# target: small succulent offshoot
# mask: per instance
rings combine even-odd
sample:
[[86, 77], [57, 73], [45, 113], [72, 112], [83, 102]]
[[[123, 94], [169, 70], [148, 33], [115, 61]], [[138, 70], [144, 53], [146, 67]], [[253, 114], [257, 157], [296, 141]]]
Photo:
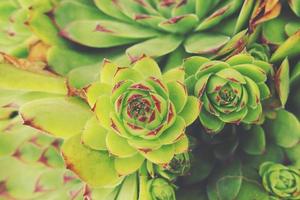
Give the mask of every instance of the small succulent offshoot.
[[259, 173], [262, 178], [262, 182], [264, 187], [274, 198], [275, 199], [290, 200], [295, 200], [300, 199], [300, 170], [296, 168], [291, 167], [282, 165], [283, 164], [268, 162], [264, 162], [260, 167]]

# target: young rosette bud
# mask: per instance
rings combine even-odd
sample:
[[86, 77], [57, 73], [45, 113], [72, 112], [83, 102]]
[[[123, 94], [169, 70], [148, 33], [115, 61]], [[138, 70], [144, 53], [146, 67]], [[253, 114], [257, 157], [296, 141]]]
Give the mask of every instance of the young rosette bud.
[[290, 200], [296, 200], [300, 199], [300, 172], [298, 169], [290, 167], [285, 166], [281, 164], [269, 162], [264, 162], [260, 167], [259, 173], [262, 178], [262, 182], [264, 187], [269, 193], [275, 197], [275, 199]]
[[174, 186], [172, 185], [164, 179], [160, 178], [156, 178], [149, 181], [148, 181], [147, 185], [150, 198], [148, 199], [155, 200], [175, 200], [176, 198], [174, 188]]
[[207, 131], [211, 133], [216, 133], [223, 129], [224, 125], [227, 123], [239, 124], [241, 122], [248, 124], [254, 124], [258, 122], [262, 114], [262, 107], [261, 100], [270, 97], [270, 91], [266, 83], [268, 73], [270, 73], [272, 69], [271, 65], [263, 61], [255, 60], [252, 56], [245, 54], [240, 54], [232, 57], [225, 61], [212, 61], [203, 57], [191, 57], [186, 59], [184, 63], [185, 70], [187, 75], [186, 82], [189, 92], [192, 93], [199, 98], [203, 105], [199, 117], [202, 124]]
[[184, 152], [186, 153], [176, 154], [170, 162], [166, 165], [161, 166], [157, 165], [155, 167], [156, 173], [165, 178], [169, 180], [174, 180], [179, 176], [183, 176], [187, 174], [190, 169], [191, 165], [190, 157], [188, 152]]

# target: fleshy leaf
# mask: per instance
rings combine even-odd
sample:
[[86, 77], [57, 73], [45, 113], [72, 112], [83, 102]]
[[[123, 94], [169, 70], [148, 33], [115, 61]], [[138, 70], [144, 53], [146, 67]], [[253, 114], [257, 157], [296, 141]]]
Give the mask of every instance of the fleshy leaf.
[[212, 172], [213, 176], [211, 177], [207, 186], [207, 192], [209, 199], [219, 199], [217, 198], [226, 199], [235, 199], [238, 194], [242, 184], [242, 179], [241, 164], [239, 160], [236, 159], [230, 163], [225, 165], [226, 166], [220, 166], [218, 167]]
[[184, 69], [180, 67], [176, 67], [178, 68], [171, 69], [164, 73], [163, 75], [163, 79], [166, 83], [168, 82], [175, 81], [179, 81], [183, 83], [184, 81], [184, 75], [185, 77]]
[[279, 96], [280, 101], [282, 106], [284, 107], [287, 101], [289, 93], [290, 78], [289, 77], [289, 63], [287, 59], [285, 59], [282, 63], [280, 67], [276, 73], [275, 78], [275, 84], [277, 92]]
[[199, 115], [202, 105], [198, 98], [192, 96], [188, 96], [187, 101], [183, 109], [179, 114], [179, 116], [180, 116], [185, 120], [186, 126], [188, 126], [194, 122]]
[[138, 154], [137, 153], [136, 149], [135, 149], [128, 144], [127, 140], [118, 135], [114, 132], [109, 132], [106, 138], [106, 143], [108, 151], [112, 154], [118, 157], [123, 158], [130, 157], [136, 154]]
[[266, 146], [266, 142], [265, 133], [262, 127], [258, 126], [252, 126], [252, 128], [251, 129], [247, 131], [243, 131], [241, 146], [245, 152], [251, 155], [261, 155], [265, 150]]
[[298, 119], [291, 113], [285, 110], [281, 109], [282, 110], [277, 111], [275, 120], [268, 120], [265, 124], [266, 128], [265, 129], [269, 136], [273, 139], [276, 144], [282, 147], [287, 148], [293, 147], [295, 145], [299, 142], [300, 138], [300, 125]]
[[174, 142], [175, 150], [175, 154], [178, 154], [183, 153], [188, 151], [189, 143], [188, 137], [185, 134], [180, 140], [175, 143]]
[[136, 61], [133, 67], [133, 69], [137, 70], [138, 71], [146, 78], [151, 77], [160, 78], [161, 76], [161, 72], [159, 67], [155, 60], [152, 59], [148, 57], [142, 57], [142, 58]]
[[300, 31], [297, 31], [296, 33], [283, 42], [273, 54], [271, 58], [271, 62], [275, 62], [280, 60], [288, 56], [288, 57], [292, 57], [297, 55], [300, 51]]
[[98, 150], [104, 150], [108, 149], [106, 147], [105, 139], [107, 135], [107, 130], [102, 127], [101, 126], [97, 118], [94, 116], [87, 122], [84, 128], [81, 139], [83, 143], [93, 149]]
[[147, 159], [152, 162], [156, 164], [164, 164], [169, 163], [172, 159], [175, 153], [175, 148], [173, 144], [171, 145], [165, 145], [156, 150], [151, 151], [146, 153], [142, 151], [139, 152]]
[[[132, 46], [126, 50], [126, 52], [129, 56], [130, 58], [134, 60], [142, 56], [142, 55], [146, 55], [152, 57], [159, 57], [167, 54], [173, 51], [178, 48], [182, 41], [182, 38], [179, 36], [171, 35], [167, 35], [165, 36], [157, 37], [153, 39], [150, 39], [144, 42], [142, 42]], [[156, 48], [159, 46], [161, 48]]]
[[113, 109], [113, 106], [110, 99], [110, 96], [103, 95], [98, 98], [94, 108], [93, 109], [102, 127], [103, 126], [105, 128], [110, 129], [111, 127], [110, 113]]
[[100, 187], [114, 185], [119, 182], [122, 178], [119, 177], [114, 167], [113, 158], [109, 156], [109, 154], [105, 152], [91, 150], [83, 145], [80, 140], [81, 136], [80, 135], [76, 135], [65, 141], [62, 147], [62, 151], [65, 161], [67, 168], [74, 172], [83, 180], [90, 185], [94, 187]]
[[143, 162], [145, 159], [142, 155], [138, 154], [133, 155], [135, 156], [124, 158], [115, 158], [114, 163], [115, 168], [118, 173], [118, 174], [123, 175], [127, 175], [132, 173], [136, 171], [140, 168], [143, 163]]
[[81, 101], [77, 99], [70, 98], [66, 99], [60, 98], [51, 98], [45, 99], [37, 100], [27, 103], [20, 108], [20, 113], [24, 121], [24, 124], [40, 130], [58, 137], [67, 138], [74, 135], [79, 134], [84, 128], [85, 124], [92, 114], [86, 105]]
[[212, 54], [216, 52], [221, 48], [228, 42], [230, 38], [228, 36], [222, 35], [218, 35], [203, 33], [199, 33], [189, 37], [184, 43], [185, 49], [188, 53], [205, 54]]
[[172, 126], [165, 130], [159, 138], [162, 144], [171, 144], [175, 142], [178, 138], [184, 134], [184, 131], [186, 126], [185, 122], [182, 118], [177, 116], [176, 119], [176, 120]]
[[59, 94], [67, 94], [67, 90], [64, 79], [55, 75], [51, 74], [41, 74], [23, 70], [8, 64], [0, 64], [0, 87], [3, 89], [19, 90], [30, 91], [45, 92]]
[[186, 58], [184, 61], [183, 66], [185, 70], [185, 73], [189, 76], [195, 75], [198, 70], [202, 64], [207, 63], [205, 62], [211, 61], [207, 58], [198, 56], [191, 56], [193, 57]]
[[217, 133], [221, 130], [222, 130], [225, 124], [225, 123], [221, 121], [221, 120], [214, 116], [210, 114], [203, 108], [202, 108], [200, 112], [200, 116], [199, 118], [202, 125], [203, 125], [207, 132], [212, 133]]
[[184, 85], [178, 81], [176, 82], [170, 82], [167, 84], [170, 96], [170, 100], [171, 100], [175, 107], [176, 113], [178, 113], [182, 111], [186, 103], [187, 99], [187, 92], [185, 86], [186, 85]]
[[85, 92], [86, 99], [89, 104], [92, 109], [96, 103], [99, 96], [106, 95], [111, 95], [112, 86], [108, 84], [105, 83], [95, 82], [88, 86], [88, 87]]

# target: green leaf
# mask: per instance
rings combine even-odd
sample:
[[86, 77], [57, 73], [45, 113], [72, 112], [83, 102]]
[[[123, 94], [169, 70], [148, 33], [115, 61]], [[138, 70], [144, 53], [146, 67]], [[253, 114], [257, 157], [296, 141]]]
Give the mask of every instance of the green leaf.
[[[55, 20], [55, 22], [59, 28], [65, 27], [66, 26], [74, 21], [82, 20], [87, 19], [91, 20], [104, 19], [108, 19], [108, 16], [101, 12], [100, 13], [97, 7], [95, 7], [93, 3], [87, 3], [83, 1], [82, 1], [65, 0], [56, 5], [54, 12]], [[81, 14], [74, 15], [74, 13], [79, 13]]]
[[242, 122], [250, 124], [254, 124], [258, 122], [259, 122], [259, 120], [262, 115], [262, 106], [260, 102], [257, 107], [253, 109], [250, 107], [246, 108], [248, 109], [247, 115], [243, 118]]
[[188, 126], [194, 122], [198, 116], [199, 116], [202, 105], [199, 99], [195, 97], [191, 96], [188, 96], [187, 101], [183, 109], [179, 114], [185, 121], [186, 126]]
[[184, 132], [186, 126], [185, 122], [182, 117], [177, 116], [175, 121], [172, 125], [172, 126], [167, 129], [163, 132], [159, 138], [160, 142], [165, 145], [168, 144], [173, 144]]
[[115, 74], [113, 79], [114, 83], [118, 83], [118, 82], [131, 80], [135, 82], [139, 82], [139, 81], [143, 80], [143, 74], [136, 70], [131, 68], [118, 68], [118, 69]]
[[289, 63], [287, 57], [282, 63], [275, 75], [275, 84], [276, 88], [282, 107], [284, 107], [288, 99], [289, 92], [290, 88], [289, 87], [290, 83], [289, 72]]
[[122, 183], [121, 188], [116, 199], [114, 200], [137, 200], [138, 198], [138, 184], [137, 173], [134, 173], [134, 174], [127, 176], [123, 182]]
[[216, 52], [221, 48], [228, 42], [230, 38], [229, 37], [224, 35], [220, 35], [209, 33], [197, 33], [188, 37], [184, 44], [185, 49], [188, 53], [205, 54], [212, 54]]
[[229, 81], [237, 83], [245, 84], [246, 82], [245, 77], [241, 73], [236, 70], [232, 68], [226, 68], [228, 69], [224, 69], [216, 73], [216, 75]]
[[127, 175], [132, 173], [136, 171], [140, 168], [143, 163], [145, 159], [142, 155], [138, 154], [134, 154], [136, 155], [130, 157], [124, 158], [120, 158], [116, 157], [114, 161], [114, 165], [117, 172], [121, 175]]
[[200, 112], [200, 114], [199, 118], [202, 125], [203, 125], [207, 132], [212, 133], [217, 133], [222, 130], [225, 124], [225, 123], [220, 120], [220, 119], [209, 113], [203, 108], [202, 108]]
[[120, 12], [119, 8], [115, 5], [113, 1], [109, 0], [94, 0], [95, 4], [101, 11], [109, 16], [111, 16], [120, 20], [128, 21], [129, 19], [128, 17], [121, 12]]
[[247, 24], [250, 19], [249, 20], [252, 11], [255, 4], [255, 1], [253, 0], [247, 0], [249, 1], [244, 1], [243, 5], [241, 9], [238, 17], [236, 23], [234, 31], [234, 34], [238, 33], [240, 31], [244, 28], [246, 27], [244, 26], [249, 24]]
[[208, 58], [197, 56], [191, 56], [193, 57], [186, 58], [184, 61], [183, 66], [185, 70], [186, 75], [189, 76], [195, 75], [198, 70], [202, 64], [203, 64], [210, 61]]
[[295, 145], [294, 147], [285, 149], [285, 152], [289, 160], [291, 161], [292, 165], [293, 166], [299, 169], [300, 167], [300, 157], [299, 159], [300, 151], [300, 144]]
[[93, 149], [98, 150], [107, 150], [105, 141], [107, 134], [107, 130], [103, 128], [100, 124], [98, 120], [94, 115], [86, 124], [83, 130], [82, 136], [81, 139], [83, 143]]
[[184, 185], [195, 185], [195, 183], [198, 183], [207, 178], [211, 173], [214, 167], [215, 162], [215, 158], [213, 154], [212, 153], [211, 149], [204, 146], [200, 146], [200, 147], [194, 150], [190, 153], [191, 161], [191, 168], [189, 172], [190, 175], [184, 176], [182, 178]]
[[229, 123], [237, 123], [241, 122], [246, 115], [247, 115], [248, 110], [246, 107], [242, 109], [241, 110], [232, 112], [225, 114], [220, 114], [219, 118], [224, 122]]
[[252, 109], [253, 107], [253, 109], [257, 107], [260, 102], [260, 92], [258, 87], [256, 83], [257, 82], [255, 82], [251, 79], [247, 77], [245, 77], [246, 83], [245, 87], [247, 91], [248, 96], [248, 100], [247, 105], [249, 105]]
[[49, 17], [42, 13], [38, 12], [31, 12], [30, 19], [29, 17], [29, 22], [30, 30], [40, 39], [46, 43], [52, 45], [56, 45], [64, 47], [65, 47], [69, 44], [59, 36], [57, 28], [53, 25], [53, 23]]
[[[145, 28], [135, 25], [120, 22], [111, 20], [82, 20], [78, 21], [75, 21], [69, 24], [61, 31], [61, 35], [70, 40], [89, 47], [101, 48], [118, 46], [133, 43], [139, 41], [140, 39], [144, 39], [153, 37], [157, 35], [157, 32], [153, 31], [150, 29]], [[79, 30], [78, 27], [82, 27]]]
[[[99, 64], [102, 60], [102, 56], [105, 56], [104, 53], [99, 56], [99, 52], [85, 52], [73, 49], [67, 48], [63, 48], [60, 46], [54, 46], [50, 47], [47, 53], [47, 61], [49, 65], [50, 68], [57, 73], [63, 75], [65, 75], [73, 69], [84, 66], [91, 66]], [[108, 52], [112, 54], [114, 52]]]
[[267, 78], [265, 71], [263, 70], [259, 67], [255, 65], [251, 64], [239, 64], [231, 67], [235, 69], [239, 72], [245, 76], [246, 76], [250, 78], [257, 83], [264, 82], [268, 79]]
[[182, 37], [174, 35], [165, 35], [163, 36], [157, 37], [153, 39], [150, 39], [144, 42], [139, 43], [130, 47], [126, 50], [126, 53], [132, 58], [138, 58], [142, 56], [142, 55], [146, 55], [152, 57], [159, 57], [170, 53], [177, 49], [183, 40]]
[[159, 149], [148, 152], [146, 152], [140, 151], [141, 154], [147, 159], [152, 162], [156, 164], [166, 164], [170, 162], [174, 156], [175, 152], [175, 148], [174, 145], [165, 145], [159, 148]]
[[260, 126], [252, 126], [250, 130], [244, 131], [243, 132], [241, 144], [242, 149], [247, 153], [251, 155], [260, 155], [263, 153], [264, 153], [266, 146], [266, 140], [265, 133], [262, 127]]
[[109, 130], [111, 127], [110, 112], [114, 109], [109, 96], [105, 95], [103, 95], [98, 98], [94, 108], [93, 109], [101, 125], [102, 126], [107, 129]]
[[154, 60], [149, 57], [147, 57], [145, 56], [135, 62], [132, 68], [138, 71], [146, 78], [151, 77], [160, 78], [161, 76], [161, 71], [158, 65], [155, 60]]
[[271, 58], [271, 62], [276, 62], [287, 57], [291, 58], [292, 57], [298, 55], [300, 52], [300, 30], [283, 42], [273, 54]]
[[81, 100], [72, 98], [65, 98], [67, 99], [59, 98], [50, 98], [46, 99], [37, 100], [24, 104], [20, 109], [20, 113], [24, 121], [24, 124], [40, 130], [58, 137], [67, 138], [71, 136], [79, 134], [83, 129], [87, 121], [91, 116], [92, 114], [87, 106]]
[[137, 150], [130, 146], [125, 138], [121, 137], [122, 136], [117, 135], [117, 133], [110, 131], [112, 132], [108, 132], [106, 139], [106, 145], [109, 152], [114, 155], [121, 158], [125, 158], [133, 156], [136, 154], [137, 154]]
[[95, 82], [94, 82], [85, 89], [85, 96], [87, 101], [91, 108], [93, 108], [99, 97], [105, 95], [111, 95], [112, 87], [111, 85], [105, 83]]
[[185, 134], [182, 138], [175, 143], [174, 144], [175, 150], [175, 154], [179, 154], [187, 152], [189, 147], [189, 141], [187, 136]]
[[242, 176], [241, 165], [240, 160], [236, 159], [230, 163], [224, 164], [216, 168], [215, 169], [212, 173], [212, 177], [210, 177], [209, 182], [207, 186], [207, 192], [209, 200], [224, 199], [224, 200], [235, 199], [237, 196], [241, 188], [242, 182]]
[[225, 62], [232, 66], [233, 66], [241, 64], [249, 64], [253, 63], [254, 59], [253, 57], [247, 54], [246, 54], [240, 53], [242, 54], [238, 54], [231, 57]]
[[69, 139], [63, 144], [62, 149], [63, 154], [67, 168], [74, 172], [83, 180], [88, 184], [93, 187], [98, 187], [111, 186], [119, 183], [122, 178], [123, 177], [119, 177], [114, 167], [113, 158], [109, 156], [109, 154], [105, 152], [97, 151], [92, 150], [84, 146], [81, 142], [81, 135], [75, 135]]
[[163, 75], [163, 79], [166, 83], [174, 81], [178, 81], [182, 83], [184, 82], [184, 78], [185, 74], [184, 69], [180, 67], [176, 67], [178, 68], [171, 69], [164, 73]]
[[296, 87], [296, 83], [300, 80], [300, 62], [298, 62], [294, 68], [294, 70], [292, 72], [290, 80], [291, 85], [295, 85]]
[[194, 14], [184, 14], [186, 15], [181, 15], [181, 18], [174, 23], [172, 20], [172, 18], [166, 21], [164, 21], [158, 24], [158, 28], [159, 27], [168, 32], [177, 33], [182, 34], [188, 32], [197, 25], [198, 21], [199, 21], [197, 16]]
[[300, 125], [298, 119], [291, 113], [285, 110], [282, 109], [276, 112], [276, 118], [273, 120], [268, 120], [265, 124], [265, 129], [269, 136], [273, 139], [276, 144], [284, 148], [290, 148], [297, 144], [299, 142], [300, 138]]
[[67, 80], [69, 85], [77, 89], [81, 89], [98, 80], [99, 78], [100, 69], [98, 64], [94, 64], [96, 65], [85, 66], [74, 69], [69, 72], [67, 76]]
[[243, 181], [242, 186], [236, 199], [247, 200], [259, 199], [260, 200], [270, 200], [269, 194], [264, 189], [259, 181], [254, 179], [244, 178]]
[[67, 94], [67, 90], [65, 82], [65, 79], [52, 74], [47, 74], [35, 73], [30, 71], [26, 71], [13, 66], [8, 64], [0, 64], [0, 87], [3, 89], [17, 90], [24, 91], [29, 91], [44, 92], [58, 94]]
[[178, 82], [169, 82], [167, 85], [169, 92], [170, 97], [169, 97], [172, 102], [173, 103], [175, 107], [176, 113], [178, 113], [182, 111], [187, 101], [187, 94], [186, 87], [181, 83], [177, 81]]

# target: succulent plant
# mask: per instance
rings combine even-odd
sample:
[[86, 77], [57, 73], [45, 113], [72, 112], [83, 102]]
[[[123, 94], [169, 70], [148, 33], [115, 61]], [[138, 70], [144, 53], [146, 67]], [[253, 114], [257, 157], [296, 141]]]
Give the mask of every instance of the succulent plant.
[[190, 92], [200, 99], [203, 105], [199, 116], [201, 123], [208, 132], [218, 132], [223, 129], [224, 125], [227, 123], [234, 123], [238, 124], [241, 122], [248, 124], [254, 124], [260, 122], [262, 115], [262, 106], [261, 101], [269, 97], [270, 91], [266, 83], [268, 74], [272, 72], [272, 66], [265, 62], [257, 60], [250, 56], [245, 54], [240, 54], [230, 58], [224, 62], [222, 61], [212, 61], [203, 57], [193, 57], [186, 59], [184, 65], [187, 76], [186, 81]]
[[201, 0], [44, 0], [7, 0], [0, 3], [0, 199], [34, 199], [161, 200], [165, 199], [204, 200], [236, 199], [240, 200], [299, 199], [300, 139], [300, 86], [299, 34], [300, 24], [300, 5], [297, 0], [246, 0], [205, 1]]
[[264, 162], [260, 167], [259, 173], [262, 178], [263, 185], [265, 189], [275, 197], [275, 199], [287, 199], [291, 200], [298, 199], [300, 198], [300, 170], [292, 167], [283, 166], [285, 165], [269, 162]]
[[0, 101], [0, 189], [0, 199], [60, 199], [64, 200], [75, 199], [81, 199], [83, 192], [83, 188], [84, 184], [72, 173], [65, 169], [63, 159], [60, 152], [60, 147], [62, 142], [60, 139], [54, 138], [32, 128], [24, 126], [22, 118], [18, 114], [18, 107], [27, 101], [33, 98], [43, 98], [39, 93], [27, 93], [23, 91], [1, 90]]
[[34, 9], [37, 12], [41, 12], [41, 13], [49, 11], [52, 7], [56, 0], [47, 0], [42, 2], [36, 0], [32, 1], [22, 0], [9, 0], [5, 1], [1, 1], [0, 6], [0, 23], [1, 27], [0, 34], [0, 51], [5, 52], [18, 57], [27, 58], [30, 54], [31, 49], [39, 42], [39, 38], [34, 35], [30, 30], [28, 26], [28, 21], [30, 17], [30, 11]]
[[266, 43], [270, 45], [275, 51], [272, 55], [271, 60], [272, 62], [276, 62], [282, 60], [286, 57], [294, 57], [298, 55], [300, 51], [298, 47], [300, 43], [299, 37], [300, 39], [299, 32], [300, 25], [299, 10], [299, 4], [295, 1], [288, 1], [290, 8], [287, 3], [282, 2], [284, 8], [279, 16], [273, 19], [268, 21], [262, 25], [262, 40]]
[[147, 186], [148, 186], [149, 193], [151, 197], [150, 199], [155, 200], [175, 200], [176, 198], [174, 189], [172, 185], [165, 180], [161, 178], [156, 178], [158, 179], [154, 179], [148, 182]]
[[[184, 83], [184, 70], [180, 68], [173, 69], [162, 75], [156, 62], [148, 57], [144, 57], [134, 63], [132, 67], [121, 68], [105, 59], [99, 80], [83, 90], [77, 90], [66, 84], [63, 78], [44, 72], [36, 73], [26, 70], [21, 70], [10, 64], [1, 64], [0, 74], [5, 74], [0, 85], [8, 89], [14, 89], [45, 92], [53, 94], [46, 98], [30, 101], [21, 106], [20, 111], [24, 124], [62, 138], [66, 139], [62, 148], [67, 167], [73, 171], [93, 187], [104, 186], [108, 185], [113, 186], [119, 183], [125, 176], [138, 170], [145, 159], [155, 164], [168, 164], [175, 155], [187, 151], [188, 147], [188, 139], [184, 131], [186, 126], [192, 123], [199, 114], [200, 104], [197, 98], [188, 95]], [[24, 77], [24, 86], [21, 81], [14, 85], [14, 80], [19, 77]], [[74, 96], [83, 97], [83, 101]], [[132, 163], [125, 167], [124, 163]], [[96, 173], [105, 171], [105, 176], [101, 173]], [[62, 115], [60, 109], [65, 110]], [[14, 73], [5, 73], [10, 71]]]
[[[181, 65], [181, 58], [185, 57], [187, 53], [211, 55], [223, 55], [235, 50], [236, 46], [241, 49], [246, 45], [247, 32], [242, 30], [247, 28], [247, 21], [250, 17], [256, 1], [248, 1], [234, 0], [209, 2], [201, 0], [196, 0], [183, 1], [179, 0], [163, 1], [153, 1], [149, 0], [135, 1], [130, 0], [118, 1], [90, 1], [87, 3], [80, 0], [72, 1], [67, 0], [59, 2], [52, 14], [55, 23], [58, 27], [62, 36], [68, 40], [72, 41], [81, 45], [96, 48], [104, 48], [128, 45], [126, 52], [132, 60], [138, 59], [143, 54], [154, 57], [159, 57], [170, 54], [168, 66]], [[81, 12], [81, 15], [73, 16], [74, 10]], [[224, 24], [223, 28], [218, 27], [221, 23]], [[75, 28], [79, 26], [83, 28]]]

